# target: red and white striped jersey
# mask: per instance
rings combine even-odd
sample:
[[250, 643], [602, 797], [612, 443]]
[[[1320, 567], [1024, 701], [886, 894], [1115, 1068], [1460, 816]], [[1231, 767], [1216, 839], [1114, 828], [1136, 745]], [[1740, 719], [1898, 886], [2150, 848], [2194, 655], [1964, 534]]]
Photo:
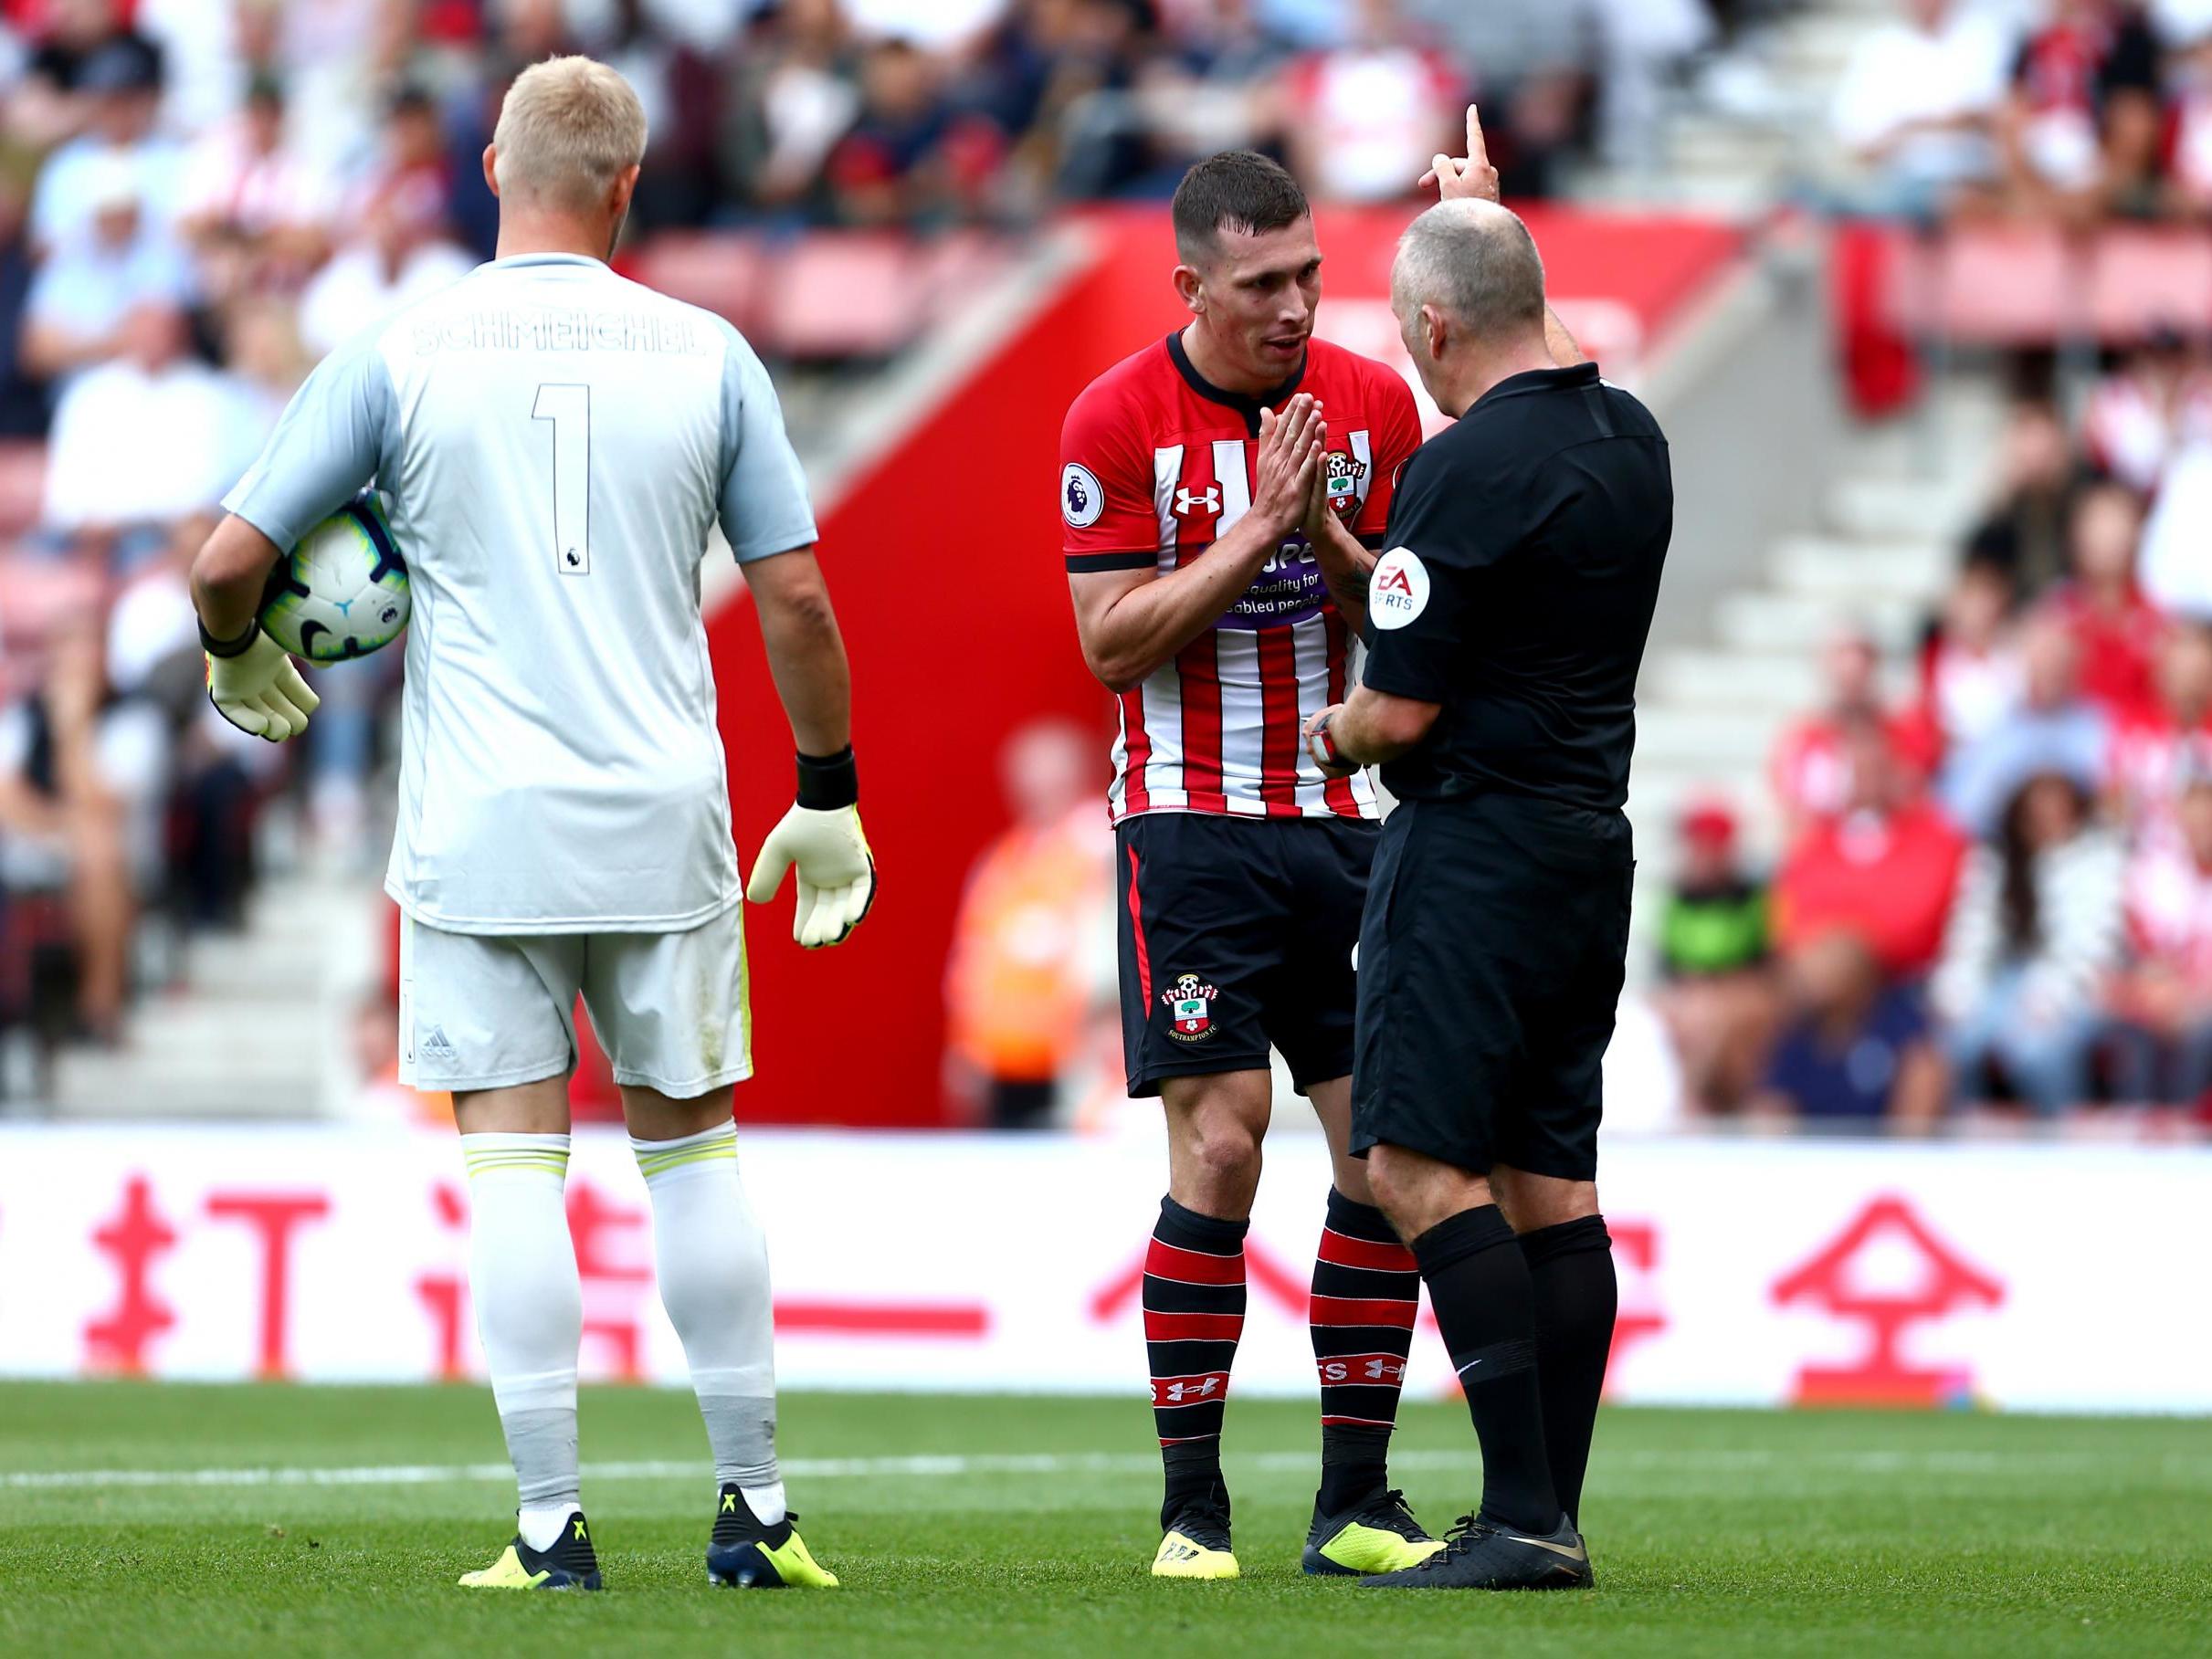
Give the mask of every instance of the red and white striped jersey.
[[[1060, 490], [1067, 567], [1072, 573], [1154, 567], [1163, 575], [1197, 558], [1249, 509], [1259, 413], [1303, 391], [1321, 399], [1329, 430], [1330, 490], [1339, 511], [1367, 546], [1380, 548], [1398, 470], [1422, 442], [1418, 414], [1407, 383], [1389, 367], [1321, 340], [1311, 341], [1301, 373], [1260, 398], [1227, 392], [1206, 382], [1173, 334], [1126, 359], [1092, 383], [1072, 404], [1063, 428]], [[1376, 817], [1379, 806], [1367, 775], [1329, 782], [1312, 763], [1300, 733], [1304, 718], [1346, 696], [1349, 635], [1309, 544], [1301, 535], [1283, 542], [1242, 596], [1210, 629], [1122, 698], [1110, 803], [1113, 822], [1150, 812], [1196, 812], [1232, 815]]]

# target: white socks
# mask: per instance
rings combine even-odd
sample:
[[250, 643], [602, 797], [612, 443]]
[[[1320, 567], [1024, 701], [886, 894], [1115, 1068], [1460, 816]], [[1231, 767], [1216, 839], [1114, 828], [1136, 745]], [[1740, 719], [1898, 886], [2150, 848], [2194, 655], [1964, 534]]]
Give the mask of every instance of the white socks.
[[533, 1549], [549, 1548], [579, 1502], [575, 1379], [582, 1330], [581, 1288], [565, 1213], [564, 1183], [570, 1143], [568, 1135], [463, 1134], [461, 1143], [470, 1185], [471, 1213], [469, 1279], [479, 1331], [518, 1484], [521, 1536]]
[[683, 1344], [714, 1459], [717, 1484], [737, 1484], [757, 1520], [771, 1527], [784, 1519], [785, 1504], [774, 1451], [775, 1412], [769, 1273], [765, 1242], [739, 1176], [734, 1124], [726, 1123], [692, 1136], [667, 1141], [630, 1141], [651, 1195], [658, 1285], [664, 1306]]

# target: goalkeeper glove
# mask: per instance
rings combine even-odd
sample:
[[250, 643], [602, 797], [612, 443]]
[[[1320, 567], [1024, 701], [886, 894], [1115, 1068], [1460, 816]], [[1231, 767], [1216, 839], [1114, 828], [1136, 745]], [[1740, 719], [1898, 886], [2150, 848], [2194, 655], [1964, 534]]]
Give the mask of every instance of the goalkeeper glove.
[[786, 869], [796, 869], [796, 896], [793, 936], [806, 949], [841, 944], [867, 916], [875, 897], [875, 866], [857, 809], [857, 773], [849, 746], [842, 754], [823, 759], [800, 754], [797, 801], [763, 843], [745, 892], [748, 902], [764, 905], [777, 894]]
[[320, 700], [289, 655], [257, 623], [237, 639], [223, 642], [213, 637], [202, 624], [200, 639], [206, 653], [208, 694], [221, 716], [242, 731], [279, 743], [303, 733]]

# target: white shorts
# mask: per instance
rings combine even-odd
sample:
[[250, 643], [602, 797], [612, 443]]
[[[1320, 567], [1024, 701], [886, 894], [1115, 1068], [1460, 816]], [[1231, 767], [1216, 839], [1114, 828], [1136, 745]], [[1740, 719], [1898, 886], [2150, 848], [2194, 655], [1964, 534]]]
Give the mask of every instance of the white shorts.
[[465, 1091], [507, 1087], [571, 1074], [575, 1067], [574, 1006], [580, 993], [619, 1085], [648, 1087], [677, 1098], [692, 1097], [751, 1076], [750, 1011], [741, 905], [685, 932], [489, 936], [447, 932], [402, 916], [400, 954], [400, 1079], [417, 1089]]

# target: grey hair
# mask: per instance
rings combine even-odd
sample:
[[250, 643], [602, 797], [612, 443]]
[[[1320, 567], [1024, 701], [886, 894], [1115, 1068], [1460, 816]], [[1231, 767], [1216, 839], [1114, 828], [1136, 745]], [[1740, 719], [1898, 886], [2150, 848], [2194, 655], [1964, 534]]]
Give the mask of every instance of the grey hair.
[[1517, 215], [1490, 202], [1460, 199], [1440, 202], [1417, 217], [1401, 237], [1393, 270], [1393, 293], [1402, 315], [1431, 304], [1482, 340], [1493, 340], [1543, 327], [1545, 299], [1543, 267], [1532, 236]]
[[515, 79], [503, 101], [492, 141], [497, 152], [495, 172], [501, 191], [535, 198], [549, 205], [582, 210], [597, 204], [622, 173], [642, 162], [648, 138], [646, 115], [637, 93], [616, 70], [585, 56], [550, 58], [525, 69]]

